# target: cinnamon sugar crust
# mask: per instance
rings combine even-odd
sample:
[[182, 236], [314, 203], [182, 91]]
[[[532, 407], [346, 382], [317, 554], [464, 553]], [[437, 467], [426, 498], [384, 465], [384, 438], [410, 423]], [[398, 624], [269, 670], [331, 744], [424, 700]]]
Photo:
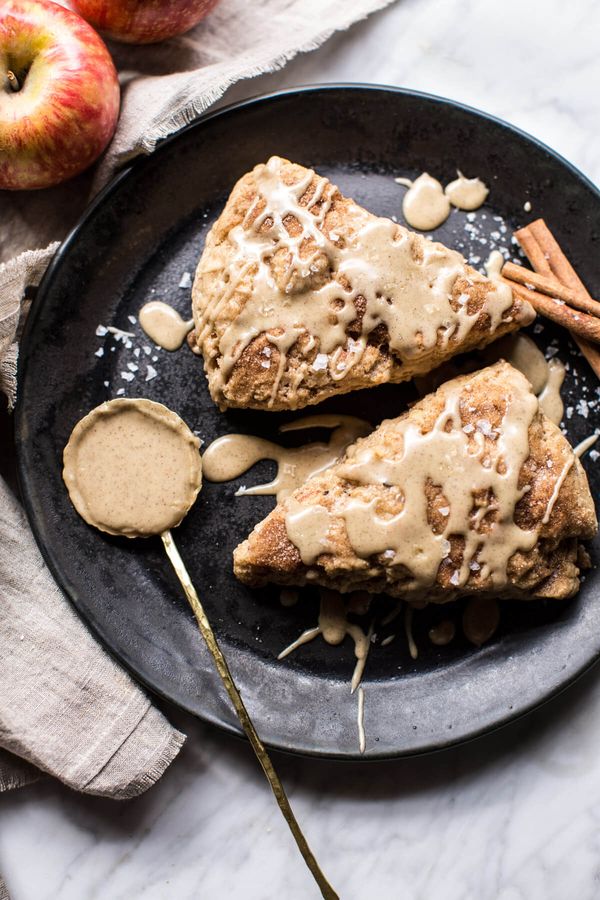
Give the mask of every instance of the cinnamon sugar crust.
[[[235, 407], [276, 410], [295, 409], [320, 402], [329, 396], [389, 382], [401, 382], [432, 370], [453, 355], [484, 345], [530, 322], [535, 315], [530, 305], [514, 295], [508, 286], [493, 282], [470, 267], [459, 254], [387, 220], [376, 217], [346, 197], [326, 179], [300, 165], [276, 157], [243, 176], [235, 186], [222, 213], [210, 231], [196, 273], [192, 292], [195, 327], [189, 342], [202, 354], [211, 395], [220, 408]], [[431, 314], [422, 313], [430, 298]]]

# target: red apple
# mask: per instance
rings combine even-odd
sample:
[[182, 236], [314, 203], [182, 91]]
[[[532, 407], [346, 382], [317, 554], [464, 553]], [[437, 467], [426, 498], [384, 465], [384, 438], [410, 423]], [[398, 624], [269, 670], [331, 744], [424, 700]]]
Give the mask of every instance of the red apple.
[[77, 174], [89, 166], [106, 147], [115, 130], [119, 110], [120, 92], [115, 67], [104, 43], [94, 30], [79, 16], [49, 0], [0, 0], [0, 188], [9, 190], [41, 188], [56, 184]]
[[123, 42], [138, 44], [155, 43], [185, 32], [191, 28], [216, 6], [218, 0], [71, 0], [71, 5], [96, 28], [110, 37]]

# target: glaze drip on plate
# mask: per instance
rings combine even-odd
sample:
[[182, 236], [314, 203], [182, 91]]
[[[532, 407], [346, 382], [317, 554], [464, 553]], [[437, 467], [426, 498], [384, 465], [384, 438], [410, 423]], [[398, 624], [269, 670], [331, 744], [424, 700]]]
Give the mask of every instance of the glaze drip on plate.
[[458, 170], [456, 179], [448, 184], [445, 189], [445, 194], [452, 205], [459, 209], [466, 211], [470, 211], [478, 209], [485, 201], [489, 193], [489, 190], [483, 181], [477, 177], [473, 178], [467, 178]]
[[558, 358], [546, 359], [540, 349], [527, 335], [520, 333], [500, 341], [485, 351], [486, 361], [493, 362], [500, 358], [504, 359], [525, 375], [538, 399], [541, 410], [554, 424], [559, 425], [563, 417], [564, 407], [560, 391], [565, 377], [565, 366]]
[[409, 188], [403, 198], [402, 211], [406, 222], [413, 228], [423, 231], [429, 231], [437, 228], [449, 217], [451, 206], [450, 199], [446, 196], [442, 184], [426, 172], [413, 181], [402, 177], [394, 179], [397, 183]]
[[342, 643], [347, 636], [351, 637], [354, 643], [354, 650], [356, 661], [351, 681], [350, 689], [352, 694], [360, 684], [364, 671], [371, 644], [372, 624], [366, 632], [357, 624], [350, 622], [347, 617], [348, 613], [364, 614], [369, 609], [369, 599], [360, 594], [345, 598], [337, 592], [324, 589], [320, 593], [320, 608], [317, 626], [307, 629], [294, 641], [278, 654], [278, 660], [283, 659], [299, 647], [313, 640], [321, 635], [327, 644], [336, 646]]
[[276, 461], [278, 467], [275, 479], [269, 483], [237, 490], [236, 496], [251, 495], [275, 495], [279, 501], [287, 496], [309, 478], [331, 466], [343, 453], [347, 446], [371, 431], [370, 424], [354, 417], [341, 415], [316, 415], [285, 424], [278, 429], [283, 433], [316, 428], [332, 430], [329, 441], [288, 448], [267, 440], [252, 435], [236, 434], [223, 435], [208, 446], [203, 455], [203, 472], [206, 479], [213, 482], [222, 482], [236, 478], [263, 459]]
[[184, 342], [187, 335], [193, 328], [193, 319], [185, 321], [175, 309], [162, 301], [150, 301], [141, 308], [139, 315], [139, 323], [144, 332], [156, 345], [168, 351], [174, 351], [180, 348]]
[[[531, 383], [534, 393], [538, 396], [541, 409], [548, 418], [557, 425], [562, 421], [564, 406], [560, 393], [566, 372], [564, 364], [557, 358], [547, 359], [534, 342], [526, 335], [520, 333], [504, 339], [486, 350], [486, 359], [491, 362], [503, 357], [525, 375]], [[505, 260], [501, 253], [495, 249], [490, 255], [485, 264], [486, 273], [490, 279], [499, 283], [501, 279], [501, 273]]]
[[413, 228], [423, 231], [431, 231], [442, 225], [448, 217], [452, 206], [461, 210], [470, 211], [477, 209], [484, 203], [490, 191], [480, 178], [467, 178], [457, 170], [457, 178], [448, 184], [445, 189], [439, 181], [425, 172], [413, 180], [402, 177], [395, 178], [395, 182], [408, 188], [402, 202], [402, 212], [407, 223]]

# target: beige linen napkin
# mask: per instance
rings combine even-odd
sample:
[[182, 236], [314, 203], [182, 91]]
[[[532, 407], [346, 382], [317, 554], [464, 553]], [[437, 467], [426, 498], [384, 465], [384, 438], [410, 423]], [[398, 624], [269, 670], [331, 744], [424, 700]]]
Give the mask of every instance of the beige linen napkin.
[[45, 249], [26, 251], [7, 263], [0, 265], [0, 389], [7, 397], [10, 409], [14, 404], [16, 393], [16, 371], [18, 348], [17, 342], [29, 305], [27, 298], [28, 290], [37, 286], [51, 258], [58, 246], [58, 242], [54, 242]]
[[[0, 481], [0, 746], [80, 791], [123, 799], [137, 795], [152, 785], [175, 757], [185, 737], [170, 726], [126, 673], [100, 648], [61, 593], [46, 568], [21, 509], [5, 483]], [[20, 764], [15, 769], [7, 754], [0, 759], [0, 787], [8, 788], [32, 780], [32, 772]]]
[[[98, 646], [56, 586], [43, 563], [18, 503], [0, 478], [0, 746], [11, 753], [0, 753], [0, 791], [32, 781], [37, 770], [11, 755], [15, 754], [78, 790], [126, 799], [144, 790], [155, 781], [177, 753], [184, 739], [150, 704], [146, 696]], [[15, 375], [19, 334], [32, 294], [55, 250], [94, 192], [124, 163], [139, 154], [152, 152], [158, 141], [194, 119], [236, 81], [276, 69], [299, 52], [315, 48], [333, 33], [388, 5], [391, 0], [225, 0], [190, 33], [156, 46], [138, 47], [110, 44], [122, 84], [122, 110], [116, 136], [99, 166], [58, 188], [34, 192], [0, 192], [0, 390], [14, 403], [16, 391]]]
[[298, 53], [317, 48], [336, 31], [344, 29], [389, 4], [390, 0], [279, 0], [222, 0], [213, 12], [192, 31], [157, 48], [151, 60], [146, 50], [110, 44], [120, 72], [129, 73], [122, 106], [120, 126], [101, 170], [103, 176], [133, 156], [153, 150], [157, 142], [191, 121], [222, 96], [226, 89], [238, 80], [273, 71], [281, 67]]
[[40, 771], [25, 761], [1, 749], [0, 750], [0, 793], [35, 782], [41, 777]]

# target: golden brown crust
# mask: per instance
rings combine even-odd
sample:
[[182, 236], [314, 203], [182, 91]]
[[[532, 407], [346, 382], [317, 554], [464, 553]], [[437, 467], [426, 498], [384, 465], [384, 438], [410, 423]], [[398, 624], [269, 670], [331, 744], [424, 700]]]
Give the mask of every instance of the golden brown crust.
[[[350, 545], [341, 513], [351, 498], [367, 502], [379, 497], [378, 515], [396, 515], [403, 506], [390, 488], [379, 484], [359, 485], [338, 476], [339, 467], [355, 458], [360, 449], [375, 448], [388, 460], [403, 453], [397, 426], [408, 418], [425, 433], [431, 431], [446, 402], [450, 389], [469, 383], [468, 403], [460, 401], [461, 424], [473, 424], [484, 415], [494, 428], [501, 424], [509, 389], [530, 390], [527, 380], [506, 363], [502, 362], [473, 374], [452, 380], [397, 419], [384, 421], [373, 433], [349, 447], [343, 460], [322, 474], [314, 477], [274, 509], [234, 552], [234, 572], [240, 580], [255, 587], [269, 581], [292, 585], [314, 583], [344, 592], [360, 589], [410, 599], [408, 573], [390, 564], [381, 554], [367, 560], [357, 556]], [[446, 602], [461, 594], [475, 593], [518, 598], [565, 598], [573, 595], [579, 587], [577, 559], [578, 540], [593, 538], [598, 526], [587, 479], [579, 460], [575, 459], [561, 487], [547, 523], [542, 523], [559, 474], [574, 454], [560, 430], [538, 410], [529, 428], [529, 456], [520, 471], [519, 487], [530, 487], [515, 508], [515, 523], [525, 530], [539, 529], [538, 540], [531, 551], [517, 551], [507, 563], [508, 584], [501, 590], [493, 590], [475, 571], [458, 592], [449, 580], [462, 560], [461, 538], [451, 538], [450, 558], [439, 566], [436, 582], [426, 597], [431, 602]], [[298, 551], [287, 535], [285, 515], [293, 500], [314, 502], [328, 509], [334, 518], [327, 537], [333, 552], [322, 554], [313, 566], [303, 565]], [[444, 524], [439, 512], [444, 500], [439, 487], [427, 485], [427, 517], [433, 531], [440, 534]]]
[[[469, 279], [476, 272], [465, 263], [463, 277], [457, 278], [452, 289], [452, 305], [455, 310], [461, 297], [468, 296], [467, 309], [470, 316], [479, 313], [466, 337], [445, 339], [441, 328], [436, 344], [424, 353], [404, 360], [390, 349], [385, 326], [379, 325], [369, 335], [366, 351], [341, 380], [333, 380], [327, 370], [314, 371], [312, 365], [319, 352], [318, 340], [309, 351], [309, 336], [304, 332], [287, 353], [283, 378], [273, 395], [280, 357], [279, 350], [272, 345], [271, 367], [265, 367], [263, 352], [268, 342], [265, 334], [259, 334], [245, 347], [225, 381], [220, 376], [221, 357], [219, 343], [225, 330], [240, 316], [251, 292], [256, 269], [251, 268], [219, 310], [211, 329], [200, 338], [200, 324], [204, 313], [216, 304], [222, 292], [222, 279], [235, 251], [231, 236], [232, 230], [241, 224], [252, 209], [249, 221], [254, 221], [265, 208], [260, 201], [252, 208], [257, 196], [255, 169], [241, 178], [235, 186], [221, 215], [210, 231], [197, 270], [192, 292], [196, 347], [202, 352], [211, 395], [220, 408], [234, 407], [279, 410], [302, 407], [320, 402], [330, 396], [389, 382], [400, 382], [430, 371], [455, 354], [482, 346], [518, 328], [534, 314], [516, 295], [496, 327], [492, 329], [489, 315], [482, 309], [488, 292], [494, 290], [493, 283], [478, 276], [474, 283]], [[329, 184], [325, 194], [330, 205], [322, 223], [322, 232], [340, 247], [364, 225], [376, 217], [341, 194], [335, 186]], [[287, 284], [287, 291], [315, 290], [335, 278], [323, 253], [312, 260], [311, 273], [302, 284]], [[282, 180], [289, 185], [296, 184], [309, 170], [284, 159], [281, 163]], [[270, 263], [272, 277], [278, 285], [289, 275], [285, 253], [273, 255]], [[299, 203], [317, 216], [323, 202], [311, 203], [320, 179], [315, 174]], [[360, 333], [362, 322], [361, 296], [355, 299], [357, 315], [345, 333], [354, 338]], [[413, 258], [419, 259], [426, 238], [417, 234], [411, 234]], [[301, 245], [300, 256], [307, 259], [317, 248], [311, 238]], [[299, 230], [298, 221], [289, 215], [283, 223], [291, 236]], [[344, 365], [347, 356], [345, 350], [336, 359], [336, 364]], [[302, 380], [294, 379], [303, 365]], [[268, 218], [260, 229], [269, 228]], [[405, 230], [397, 225], [397, 234]]]

